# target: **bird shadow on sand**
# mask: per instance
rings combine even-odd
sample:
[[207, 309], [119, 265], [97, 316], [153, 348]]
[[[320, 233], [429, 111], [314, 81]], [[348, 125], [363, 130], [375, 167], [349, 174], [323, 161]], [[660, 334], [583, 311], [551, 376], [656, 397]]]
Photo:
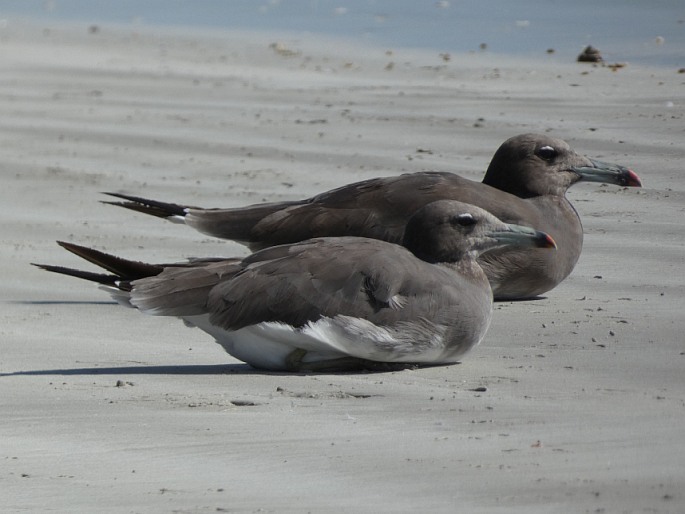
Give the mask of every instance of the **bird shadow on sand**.
[[[371, 369], [365, 369], [338, 371], [303, 371], [287, 372], [258, 370], [246, 364], [237, 363], [235, 364], [176, 365], [166, 365], [152, 366], [148, 365], [134, 366], [103, 367], [63, 368], [18, 371], [4, 373], [0, 372], [0, 378], [23, 376], [68, 376], [153, 375], [254, 375], [275, 376], [330, 375], [343, 374], [343, 375], [388, 373], [410, 369], [417, 369], [416, 365], [409, 364], [385, 365], [380, 362], [378, 367]], [[436, 365], [425, 365], [420, 367], [439, 367], [456, 365], [460, 363], [446, 365], [442, 364]]]
[[545, 296], [533, 296], [535, 297], [530, 297], [515, 299], [495, 299], [494, 302], [496, 304], [513, 303], [532, 302], [544, 301], [549, 298]]
[[119, 305], [116, 301], [110, 300], [11, 300], [4, 303], [8, 303], [18, 305], [100, 305], [104, 306], [115, 305], [113, 306]]
[[0, 373], [0, 377], [23, 376], [72, 376], [91, 375], [95, 376], [118, 375], [210, 375], [233, 374], [273, 374], [253, 369], [246, 364], [208, 364], [206, 365], [166, 365], [152, 366], [148, 365], [134, 366], [102, 367], [62, 368], [18, 371], [5, 373]]

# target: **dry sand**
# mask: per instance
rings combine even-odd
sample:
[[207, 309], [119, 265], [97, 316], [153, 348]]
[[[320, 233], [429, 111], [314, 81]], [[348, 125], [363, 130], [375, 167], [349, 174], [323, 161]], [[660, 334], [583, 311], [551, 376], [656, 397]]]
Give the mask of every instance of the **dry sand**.
[[[448, 62], [435, 54], [273, 34], [200, 34], [78, 26], [4, 27], [0, 42], [0, 171], [2, 179], [2, 312], [0, 316], [0, 502], [3, 512], [677, 512], [685, 512], [685, 94], [685, 76], [674, 70], [629, 66], [619, 70], [574, 63], [560, 64], [547, 55], [534, 60], [513, 60], [484, 53], [455, 55]], [[455, 366], [374, 374], [287, 375], [256, 372], [226, 355], [209, 337], [172, 319], [147, 317], [119, 307], [94, 286], [34, 269], [28, 263], [82, 264], [53, 243], [59, 238], [148, 261], [169, 261], [196, 255], [243, 255], [245, 248], [204, 237], [189, 229], [98, 203], [101, 191], [121, 191], [202, 206], [240, 206], [255, 202], [301, 198], [355, 180], [410, 171], [449, 170], [480, 180], [494, 150], [509, 136], [528, 131], [547, 132], [565, 139], [583, 154], [631, 166], [645, 181], [641, 190], [591, 184], [577, 185], [568, 194], [585, 223], [585, 252], [571, 277], [541, 300], [498, 304], [487, 339]]]

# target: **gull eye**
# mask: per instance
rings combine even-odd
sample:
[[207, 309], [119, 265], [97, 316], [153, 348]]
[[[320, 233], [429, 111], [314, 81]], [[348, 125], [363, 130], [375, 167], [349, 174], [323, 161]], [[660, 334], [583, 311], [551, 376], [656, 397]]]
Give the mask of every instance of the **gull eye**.
[[537, 156], [546, 161], [553, 161], [557, 155], [557, 151], [551, 146], [547, 145], [539, 148], [535, 152]]
[[477, 221], [472, 214], [468, 213], [465, 213], [454, 216], [452, 219], [452, 224], [457, 225], [464, 227], [474, 226], [477, 222]]

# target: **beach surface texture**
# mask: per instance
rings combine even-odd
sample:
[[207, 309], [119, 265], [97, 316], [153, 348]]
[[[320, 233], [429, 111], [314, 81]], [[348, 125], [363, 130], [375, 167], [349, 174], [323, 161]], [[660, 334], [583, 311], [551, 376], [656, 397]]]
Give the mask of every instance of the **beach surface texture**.
[[[315, 36], [257, 32], [195, 33], [178, 29], [32, 24], [4, 27], [0, 44], [0, 170], [2, 287], [0, 291], [0, 500], [2, 512], [470, 512], [592, 512], [672, 513], [685, 512], [685, 76], [675, 68], [628, 64], [623, 67], [559, 61], [552, 56], [513, 58], [482, 52], [442, 55], [436, 52], [378, 47]], [[225, 354], [207, 335], [170, 318], [149, 317], [119, 306], [95, 286], [33, 268], [32, 261], [80, 268], [83, 263], [54, 244], [58, 239], [149, 262], [172, 262], [195, 256], [246, 256], [245, 247], [204, 236], [186, 227], [100, 203], [105, 190], [204, 207], [227, 207], [304, 198], [353, 181], [425, 170], [449, 171], [480, 181], [494, 151], [507, 138], [528, 131], [564, 138], [582, 155], [631, 167], [644, 181], [641, 189], [591, 183], [576, 184], [567, 194], [584, 223], [584, 252], [570, 277], [539, 300], [496, 303], [491, 326], [483, 342], [455, 365], [379, 373], [287, 374], [259, 372]]]

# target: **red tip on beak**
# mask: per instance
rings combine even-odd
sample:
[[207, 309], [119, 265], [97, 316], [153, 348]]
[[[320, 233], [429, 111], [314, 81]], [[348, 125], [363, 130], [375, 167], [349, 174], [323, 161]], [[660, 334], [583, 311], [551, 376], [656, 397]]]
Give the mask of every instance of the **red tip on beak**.
[[541, 245], [542, 248], [549, 248], [556, 249], [557, 245], [555, 241], [549, 234], [545, 234], [545, 237], [546, 236], [544, 241]]
[[625, 185], [629, 187], [641, 187], [642, 183], [639, 177], [636, 173], [629, 169], [627, 169], [626, 176]]

